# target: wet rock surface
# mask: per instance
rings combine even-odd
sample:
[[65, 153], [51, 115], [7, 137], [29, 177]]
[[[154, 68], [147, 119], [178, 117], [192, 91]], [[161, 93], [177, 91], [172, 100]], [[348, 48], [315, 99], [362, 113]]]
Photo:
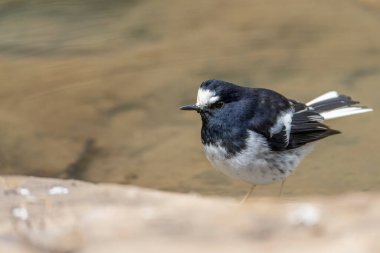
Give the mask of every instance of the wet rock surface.
[[7, 176], [0, 178], [1, 191], [0, 226], [0, 252], [78, 252], [82, 253], [121, 252], [217, 252], [253, 252], [257, 250], [268, 252], [380, 252], [380, 245], [378, 238], [380, 227], [380, 194], [349, 194], [329, 197], [277, 198], [253, 198], [247, 203], [241, 206], [236, 199], [206, 197], [195, 195], [164, 192], [136, 187], [110, 184], [93, 184], [80, 181]]

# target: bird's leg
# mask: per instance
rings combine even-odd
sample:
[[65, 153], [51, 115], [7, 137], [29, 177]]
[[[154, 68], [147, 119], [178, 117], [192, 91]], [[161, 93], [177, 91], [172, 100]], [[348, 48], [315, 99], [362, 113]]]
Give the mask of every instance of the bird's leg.
[[280, 188], [279, 196], [281, 199], [282, 195], [284, 186], [286, 179], [282, 180]]
[[250, 189], [249, 190], [245, 196], [240, 202], [240, 204], [244, 204], [250, 196], [255, 188], [257, 186], [255, 185], [251, 185]]

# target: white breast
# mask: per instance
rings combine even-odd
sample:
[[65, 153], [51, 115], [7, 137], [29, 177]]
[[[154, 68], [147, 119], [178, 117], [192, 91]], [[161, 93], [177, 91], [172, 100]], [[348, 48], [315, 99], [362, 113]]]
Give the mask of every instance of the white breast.
[[224, 174], [234, 179], [242, 180], [254, 184], [267, 184], [283, 180], [293, 172], [305, 155], [311, 151], [312, 146], [308, 145], [295, 149], [286, 151], [276, 152], [271, 151], [266, 144], [263, 136], [249, 130], [249, 137], [247, 140], [247, 147], [239, 153], [227, 159], [227, 151], [220, 145], [205, 145], [204, 150], [207, 158], [215, 168]]

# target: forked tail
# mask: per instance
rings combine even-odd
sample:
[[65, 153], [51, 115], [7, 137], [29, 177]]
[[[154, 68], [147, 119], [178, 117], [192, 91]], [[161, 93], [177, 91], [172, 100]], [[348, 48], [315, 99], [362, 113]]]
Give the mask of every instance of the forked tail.
[[330, 91], [314, 99], [306, 104], [308, 106], [318, 113], [326, 120], [347, 116], [362, 113], [368, 112], [372, 111], [372, 109], [364, 106], [360, 106], [358, 101], [351, 100], [351, 97], [339, 94], [335, 91]]

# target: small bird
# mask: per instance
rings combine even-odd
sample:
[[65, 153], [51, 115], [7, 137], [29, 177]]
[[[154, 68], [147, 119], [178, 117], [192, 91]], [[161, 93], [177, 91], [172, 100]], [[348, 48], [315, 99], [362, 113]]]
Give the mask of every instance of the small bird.
[[291, 175], [300, 162], [312, 149], [314, 142], [324, 138], [341, 132], [330, 128], [322, 122], [326, 120], [372, 111], [373, 109], [357, 105], [359, 102], [353, 100], [347, 96], [339, 94], [335, 91], [328, 92], [305, 104], [285, 97], [277, 92], [268, 89], [243, 87], [225, 81], [217, 80], [207, 80], [202, 83], [198, 91], [196, 104], [181, 106], [180, 110], [194, 110], [200, 114], [202, 121], [201, 138], [206, 157], [217, 170], [232, 178], [244, 181], [252, 185], [243, 202], [249, 197], [256, 185], [270, 184], [281, 181], [280, 195], [281, 195], [286, 178]]

